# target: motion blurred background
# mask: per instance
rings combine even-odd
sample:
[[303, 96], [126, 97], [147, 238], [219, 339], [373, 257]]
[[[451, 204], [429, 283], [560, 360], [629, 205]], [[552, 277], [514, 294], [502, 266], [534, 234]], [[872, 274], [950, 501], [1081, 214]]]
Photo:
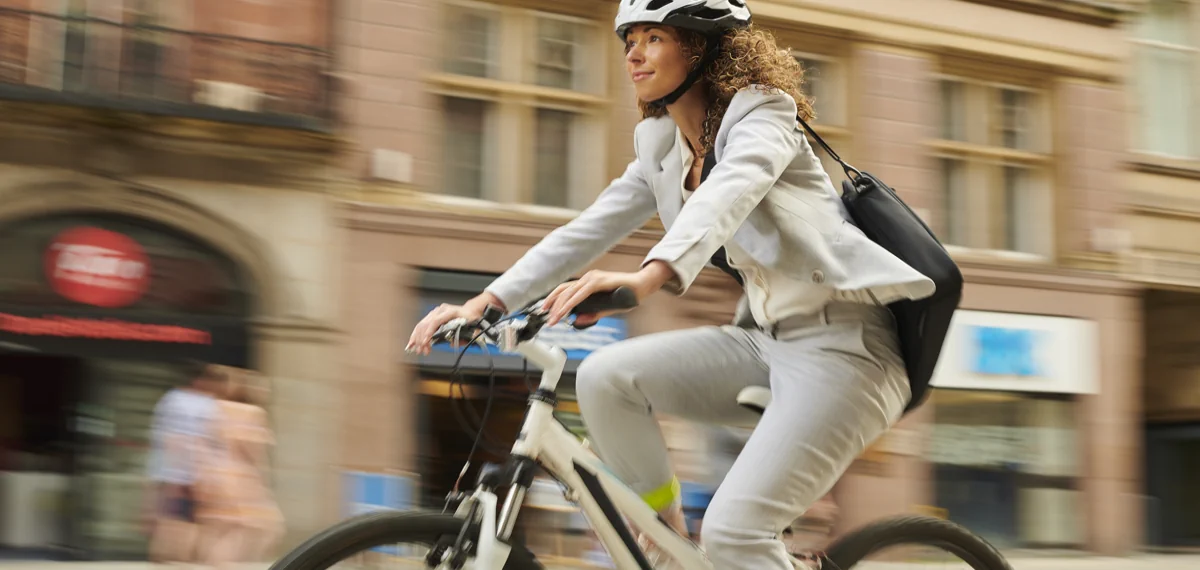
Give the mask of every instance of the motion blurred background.
[[[452, 405], [483, 407], [494, 366], [496, 402], [486, 432], [498, 445], [511, 442], [524, 409], [525, 372], [518, 356], [468, 354], [463, 387], [451, 387], [449, 348], [418, 359], [402, 352], [411, 326], [432, 304], [467, 300], [545, 234], [583, 209], [632, 158], [631, 136], [639, 117], [611, 26], [616, 0], [0, 0], [0, 558], [145, 560], [147, 541], [139, 520], [150, 417], [162, 393], [189, 380], [178, 363], [188, 357], [259, 370], [272, 388], [268, 409], [277, 438], [270, 481], [287, 518], [286, 547], [349, 514], [375, 508], [440, 507], [472, 444]], [[1193, 0], [751, 0], [755, 18], [803, 61], [818, 114], [817, 129], [845, 158], [894, 186], [951, 248], [968, 282], [928, 403], [865, 453], [836, 487], [836, 534], [884, 515], [919, 512], [959, 521], [1004, 549], [1129, 554], [1200, 546], [1200, 176], [1200, 3]], [[683, 299], [658, 294], [638, 310], [582, 332], [556, 328], [555, 341], [571, 351], [559, 419], [583, 435], [569, 375], [591, 350], [633, 335], [730, 320], [738, 289], [729, 277], [710, 269]], [[691, 512], [699, 514], [737, 435], [664, 418]], [[524, 516], [548, 553], [579, 560], [596, 549], [570, 505], [540, 483]], [[657, 219], [616, 247], [597, 267], [631, 270], [663, 232]], [[844, 176], [826, 160], [836, 185]]]

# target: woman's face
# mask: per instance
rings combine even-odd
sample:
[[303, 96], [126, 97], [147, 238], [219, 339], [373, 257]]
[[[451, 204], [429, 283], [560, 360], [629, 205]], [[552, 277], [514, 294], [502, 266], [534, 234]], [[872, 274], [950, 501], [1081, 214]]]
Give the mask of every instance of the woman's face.
[[657, 100], [671, 93], [686, 79], [689, 69], [688, 58], [683, 49], [679, 34], [674, 27], [648, 24], [631, 27], [626, 36], [626, 68], [639, 99], [645, 102]]

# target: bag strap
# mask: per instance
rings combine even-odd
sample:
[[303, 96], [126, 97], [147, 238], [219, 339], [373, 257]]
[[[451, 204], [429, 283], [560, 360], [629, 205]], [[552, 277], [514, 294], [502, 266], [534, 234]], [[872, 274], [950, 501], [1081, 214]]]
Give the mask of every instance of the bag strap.
[[848, 178], [854, 181], [863, 174], [857, 169], [843, 160], [803, 118], [797, 115], [797, 119], [807, 132], [829, 156], [835, 160], [842, 167]]

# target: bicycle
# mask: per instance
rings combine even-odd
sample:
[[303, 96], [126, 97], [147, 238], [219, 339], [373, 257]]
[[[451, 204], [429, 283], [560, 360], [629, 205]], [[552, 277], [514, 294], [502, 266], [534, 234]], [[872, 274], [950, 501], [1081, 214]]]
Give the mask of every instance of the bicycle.
[[[506, 464], [482, 467], [472, 492], [450, 492], [443, 513], [384, 511], [351, 517], [308, 540], [276, 562], [271, 570], [324, 570], [350, 556], [390, 544], [421, 544], [432, 548], [424, 558], [426, 568], [448, 569], [521, 570], [543, 568], [531, 552], [512, 538], [518, 515], [539, 466], [564, 486], [566, 499], [578, 505], [618, 570], [653, 570], [655, 566], [632, 533], [629, 522], [681, 569], [706, 570], [713, 568], [699, 546], [667, 525], [637, 494], [617, 480], [591, 450], [553, 417], [558, 382], [566, 364], [565, 351], [535, 339], [547, 319], [539, 302], [506, 318], [493, 308], [473, 323], [457, 318], [435, 332], [435, 341], [461, 343], [469, 332], [468, 344], [492, 342], [506, 352], [517, 352], [543, 371], [540, 384], [530, 395], [524, 423]], [[991, 545], [959, 525], [933, 517], [903, 516], [872, 523], [837, 540], [819, 557], [823, 568], [847, 570], [878, 550], [899, 545], [933, 546], [954, 555], [975, 570], [1012, 570], [1008, 563]], [[571, 312], [575, 315], [635, 307], [637, 302], [632, 290], [622, 289], [592, 296]], [[761, 414], [771, 402], [767, 388], [748, 388], [739, 394], [738, 403]]]

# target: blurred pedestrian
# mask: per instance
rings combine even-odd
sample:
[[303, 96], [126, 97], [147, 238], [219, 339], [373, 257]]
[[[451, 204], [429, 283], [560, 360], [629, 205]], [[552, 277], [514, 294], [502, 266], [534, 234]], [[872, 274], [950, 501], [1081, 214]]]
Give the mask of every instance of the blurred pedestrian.
[[192, 562], [195, 558], [195, 548], [198, 530], [195, 516], [199, 467], [214, 452], [213, 421], [219, 413], [218, 403], [213, 394], [225, 383], [218, 368], [199, 362], [188, 362], [185, 368], [190, 379], [189, 383], [168, 391], [155, 406], [149, 438], [148, 474], [143, 516], [150, 534], [149, 559], [155, 562]]
[[283, 518], [267, 482], [269, 470], [269, 449], [275, 442], [264, 407], [267, 389], [263, 383], [250, 381], [255, 377], [249, 370], [228, 369], [227, 380], [219, 402], [220, 418], [215, 431], [224, 452], [206, 469], [206, 491], [198, 507], [198, 516], [202, 529], [202, 561], [222, 570], [236, 563], [260, 561], [278, 541], [283, 532]]

